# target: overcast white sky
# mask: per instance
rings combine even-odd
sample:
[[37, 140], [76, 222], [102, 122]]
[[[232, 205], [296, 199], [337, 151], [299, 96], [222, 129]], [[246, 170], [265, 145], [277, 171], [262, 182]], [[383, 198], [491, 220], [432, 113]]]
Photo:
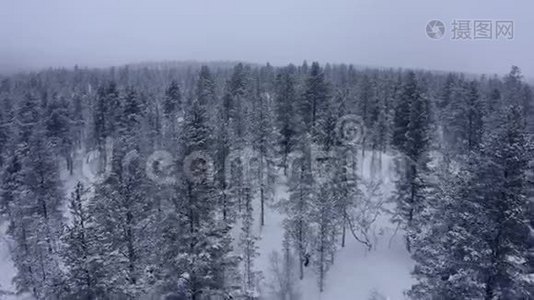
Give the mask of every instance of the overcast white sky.
[[[0, 69], [6, 70], [80, 65], [94, 67], [145, 61], [176, 60], [237, 60], [262, 63], [269, 62], [274, 64], [299, 63], [303, 60], [391, 67], [408, 67], [443, 70], [454, 70], [481, 73], [506, 73], [512, 64], [520, 66], [527, 77], [534, 77], [534, 2], [530, 0], [504, 1], [461, 0], [447, 1], [410, 0], [260, 0], [151, 0], [124, 1], [96, 0], [81, 1], [71, 0], [0, 0]], [[454, 19], [514, 20], [514, 40], [475, 40], [465, 41], [451, 40], [451, 24]], [[447, 23], [446, 36], [440, 40], [429, 39], [425, 33], [425, 25], [431, 19], [439, 19]]]

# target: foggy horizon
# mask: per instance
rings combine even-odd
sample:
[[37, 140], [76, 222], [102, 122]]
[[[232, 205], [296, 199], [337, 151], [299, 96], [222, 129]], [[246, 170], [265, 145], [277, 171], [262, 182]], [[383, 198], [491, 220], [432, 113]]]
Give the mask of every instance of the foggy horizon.
[[[0, 48], [0, 73], [40, 70], [50, 68], [70, 68], [74, 66], [97, 68], [149, 62], [176, 61], [236, 61], [258, 64], [269, 63], [273, 65], [300, 64], [304, 61], [337, 64], [350, 64], [367, 67], [417, 69], [478, 74], [506, 74], [512, 65], [518, 65], [526, 78], [534, 78], [534, 62], [528, 53], [534, 46], [534, 33], [528, 31], [534, 24], [527, 14], [532, 5], [526, 1], [510, 4], [496, 1], [480, 4], [452, 1], [442, 5], [432, 5], [420, 0], [403, 3], [337, 0], [329, 3], [317, 1], [296, 1], [288, 4], [281, 1], [252, 3], [238, 0], [219, 2], [160, 1], [156, 4], [146, 1], [131, 3], [123, 1], [108, 3], [101, 1], [75, 4], [61, 0], [44, 3], [29, 1], [14, 3], [3, 1], [0, 16], [0, 36], [4, 38]], [[453, 40], [451, 30], [454, 20], [508, 20], [514, 23], [514, 39], [468, 40]], [[442, 20], [446, 27], [445, 36], [437, 41], [425, 36], [425, 27], [430, 20]]]

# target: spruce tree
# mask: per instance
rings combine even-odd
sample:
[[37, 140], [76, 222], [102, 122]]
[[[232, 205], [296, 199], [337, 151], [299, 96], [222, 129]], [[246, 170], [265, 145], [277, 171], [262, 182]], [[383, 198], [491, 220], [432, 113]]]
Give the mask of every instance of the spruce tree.
[[318, 278], [318, 284], [320, 292], [324, 292], [326, 275], [332, 262], [335, 251], [335, 225], [335, 200], [332, 194], [333, 193], [329, 178], [327, 178], [325, 182], [318, 187], [317, 195], [313, 199], [311, 216], [316, 226], [316, 230], [314, 238], [314, 251], [313, 264], [315, 265]]
[[292, 162], [289, 175], [288, 182], [289, 198], [281, 203], [284, 210], [287, 216], [284, 222], [284, 226], [290, 236], [297, 255], [299, 260], [299, 278], [303, 280], [304, 274], [304, 264], [311, 246], [311, 205], [314, 195], [314, 181], [313, 181], [311, 144], [309, 135], [305, 135], [298, 149], [302, 149]]
[[36, 98], [31, 95], [27, 95], [19, 106], [16, 117], [18, 125], [16, 129], [17, 135], [10, 146], [13, 156], [4, 172], [4, 178], [3, 211], [6, 211], [10, 219], [10, 226], [7, 232], [15, 242], [12, 253], [15, 266], [18, 271], [14, 279], [15, 284], [19, 293], [28, 292], [38, 299], [45, 299], [59, 297], [63, 292], [61, 286], [62, 276], [58, 254], [58, 242], [63, 220], [61, 213], [62, 197], [58, 166], [53, 158], [53, 152], [51, 144], [46, 141], [47, 132], [43, 122], [42, 108], [37, 102]]
[[[394, 142], [402, 142], [402, 145], [397, 145], [403, 154], [400, 158], [403, 165], [400, 171], [401, 175], [396, 183], [396, 192], [394, 196], [397, 206], [394, 221], [400, 223], [406, 231], [406, 244], [409, 251], [411, 248], [411, 243], [416, 233], [418, 226], [418, 216], [425, 206], [425, 192], [427, 168], [430, 137], [430, 109], [428, 100], [422, 93], [417, 85], [414, 72], [410, 72], [407, 76], [407, 81], [401, 95], [401, 106], [409, 104], [407, 113], [405, 109], [398, 107], [396, 113], [397, 121], [403, 120], [395, 125], [403, 124], [404, 128], [400, 127], [396, 128], [397, 139], [394, 138]], [[398, 135], [405, 132], [401, 140]]]
[[254, 197], [250, 188], [246, 187], [244, 196], [245, 200], [244, 207], [241, 218], [242, 222], [241, 231], [239, 238], [239, 246], [241, 250], [241, 293], [245, 299], [250, 300], [259, 298], [259, 282], [261, 273], [255, 269], [254, 262], [259, 255], [257, 243], [258, 238], [253, 234], [253, 222], [254, 224], [252, 201]]
[[78, 299], [90, 300], [106, 296], [103, 293], [105, 287], [101, 281], [103, 277], [103, 266], [102, 255], [106, 255], [99, 252], [100, 242], [96, 234], [96, 230], [94, 221], [87, 206], [88, 202], [87, 198], [88, 190], [79, 182], [78, 182], [70, 199], [69, 209], [72, 221], [70, 225], [67, 225], [63, 239], [65, 246], [61, 253], [66, 269], [65, 283], [70, 297]]
[[272, 201], [274, 195], [275, 173], [275, 146], [274, 148], [275, 141], [273, 121], [273, 117], [269, 95], [265, 93], [262, 94], [258, 91], [255, 98], [257, 106], [253, 120], [252, 128], [252, 147], [254, 151], [254, 156], [251, 160], [256, 160], [257, 167], [253, 169], [253, 173], [246, 175], [253, 177], [259, 193], [260, 201], [260, 223], [262, 227], [265, 223], [265, 206]]
[[527, 279], [527, 270], [524, 265], [528, 255], [526, 242], [529, 230], [527, 226], [527, 170], [532, 146], [526, 138], [523, 115], [520, 106], [516, 104], [510, 104], [502, 108], [493, 119], [497, 123], [487, 124], [485, 132], [479, 146], [469, 154], [458, 172], [450, 165], [441, 172], [439, 188], [430, 199], [431, 204], [423, 215], [427, 221], [421, 224], [420, 232], [415, 240], [413, 256], [417, 263], [413, 273], [419, 282], [413, 286], [408, 295], [414, 298], [431, 297], [441, 299], [525, 299], [530, 297], [530, 284]]
[[170, 118], [175, 117], [175, 114], [182, 109], [181, 91], [177, 82], [173, 80], [170, 84], [165, 93], [165, 96], [163, 104], [163, 111], [166, 116]]
[[310, 73], [305, 81], [303, 94], [302, 94], [299, 108], [304, 127], [311, 136], [313, 142], [319, 142], [319, 128], [321, 120], [323, 120], [326, 107], [329, 96], [329, 88], [324, 76], [324, 74], [318, 62], [313, 62], [311, 68]]
[[211, 163], [207, 158], [201, 155], [197, 157], [196, 154], [207, 153], [212, 138], [205, 107], [194, 98], [185, 118], [184, 123], [181, 149], [183, 150], [185, 160], [191, 159], [192, 170], [184, 170], [190, 174], [197, 174], [192, 177], [189, 175], [183, 176], [176, 186], [180, 196], [177, 202], [176, 212], [178, 216], [179, 224], [184, 230], [174, 260], [178, 268], [188, 274], [190, 291], [193, 299], [200, 299], [201, 295], [207, 291], [212, 290], [224, 291], [228, 288], [235, 271], [235, 258], [230, 255], [231, 247], [228, 241], [229, 228], [227, 222], [219, 222], [216, 217], [217, 199], [211, 171], [207, 164]]
[[143, 114], [141, 101], [137, 92], [130, 87], [125, 93], [120, 106], [121, 112], [117, 117], [115, 125], [116, 134], [120, 137], [114, 140], [114, 150], [111, 159], [112, 170], [110, 176], [95, 187], [95, 196], [91, 199], [90, 208], [93, 214], [102, 250], [106, 254], [102, 259], [105, 268], [102, 280], [105, 287], [105, 293], [117, 297], [139, 297], [146, 292], [145, 280], [147, 275], [145, 271], [150, 255], [149, 247], [152, 239], [144, 236], [146, 228], [152, 226], [150, 216], [153, 210], [148, 191], [148, 180], [146, 176], [140, 146], [140, 124]]
[[289, 154], [296, 149], [299, 129], [298, 127], [296, 103], [297, 97], [295, 83], [294, 67], [288, 67], [281, 70], [276, 79], [276, 95], [275, 99], [276, 115], [276, 126], [278, 134], [278, 138], [277, 142], [282, 159], [282, 165], [284, 169], [284, 172], [287, 176], [287, 162]]

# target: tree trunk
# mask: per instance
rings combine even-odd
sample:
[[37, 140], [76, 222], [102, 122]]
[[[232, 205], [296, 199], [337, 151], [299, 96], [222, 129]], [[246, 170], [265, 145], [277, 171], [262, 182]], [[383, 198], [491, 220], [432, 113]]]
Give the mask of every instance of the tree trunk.
[[343, 248], [345, 247], [346, 235], [346, 216], [343, 216], [342, 231], [342, 236], [341, 247]]
[[264, 195], [264, 190], [262, 186], [260, 190], [261, 198], [261, 226], [263, 227], [265, 223], [264, 216], [264, 200], [265, 202]]

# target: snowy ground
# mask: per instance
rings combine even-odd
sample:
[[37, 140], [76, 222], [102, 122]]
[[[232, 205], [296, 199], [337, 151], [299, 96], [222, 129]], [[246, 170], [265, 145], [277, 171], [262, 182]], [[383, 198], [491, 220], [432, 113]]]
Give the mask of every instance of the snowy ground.
[[[328, 272], [324, 292], [320, 294], [317, 283], [317, 277], [310, 266], [305, 269], [305, 276], [299, 287], [301, 299], [306, 300], [367, 300], [375, 290], [387, 300], [396, 300], [405, 299], [403, 292], [411, 286], [412, 282], [410, 272], [413, 267], [413, 263], [404, 245], [402, 233], [389, 220], [388, 216], [384, 215], [378, 218], [372, 229], [373, 243], [373, 249], [369, 251], [349, 234], [347, 236], [347, 245], [343, 248], [339, 247], [334, 264]], [[267, 208], [265, 226], [256, 233], [262, 238], [259, 242], [260, 256], [256, 263], [258, 269], [262, 271], [264, 276], [268, 278], [270, 269], [269, 256], [273, 251], [281, 251], [283, 234], [282, 223], [284, 216], [272, 209]], [[385, 181], [382, 187], [383, 197], [389, 197], [393, 187], [391, 173], [393, 161], [390, 156], [382, 156], [382, 169], [374, 174]], [[368, 155], [363, 159], [359, 159], [364, 163], [360, 166], [362, 179], [370, 179], [370, 156]], [[280, 185], [275, 196], [281, 198], [288, 197], [284, 185]], [[255, 228], [260, 228], [259, 223]]]
[[[384, 299], [393, 300], [405, 299], [403, 292], [413, 283], [409, 273], [413, 267], [413, 263], [404, 247], [401, 232], [395, 232], [396, 226], [390, 223], [388, 216], [383, 216], [378, 219], [373, 227], [373, 249], [369, 251], [348, 233], [346, 247], [338, 250], [334, 263], [327, 275], [325, 291], [319, 294], [317, 283], [317, 279], [311, 267], [306, 268], [304, 279], [299, 284], [299, 291], [303, 300], [367, 300], [374, 291], [384, 296]], [[270, 272], [269, 256], [274, 251], [281, 251], [283, 234], [282, 223], [284, 216], [267, 206], [265, 219], [267, 223], [262, 228], [256, 223], [256, 233], [261, 239], [258, 243], [260, 255], [256, 262], [256, 267], [261, 270], [265, 278], [269, 278]], [[6, 223], [0, 225], [0, 291], [13, 292], [14, 288], [11, 281], [15, 273], [15, 269], [9, 255], [9, 242], [5, 235]], [[389, 177], [392, 161], [390, 157], [383, 156], [382, 170], [377, 173], [378, 177], [386, 180], [382, 188], [383, 197], [388, 197], [392, 187]], [[62, 172], [66, 195], [73, 189], [75, 182], [82, 177], [80, 165], [77, 165], [74, 175]], [[364, 179], [370, 177], [369, 167], [370, 155], [363, 158], [362, 175]], [[278, 199], [288, 197], [284, 185], [278, 185], [276, 195]], [[15, 299], [15, 296], [4, 296], [0, 293], [0, 299]], [[264, 281], [263, 292], [268, 291]], [[255, 218], [258, 219], [258, 210], [255, 210]], [[22, 296], [16, 299], [24, 299]]]
[[5, 233], [7, 225], [4, 222], [0, 227], [0, 299], [7, 299], [7, 296], [3, 295], [3, 291], [13, 291], [14, 287], [12, 285], [11, 281], [16, 271], [14, 266], [10, 257], [9, 248], [9, 241]]

